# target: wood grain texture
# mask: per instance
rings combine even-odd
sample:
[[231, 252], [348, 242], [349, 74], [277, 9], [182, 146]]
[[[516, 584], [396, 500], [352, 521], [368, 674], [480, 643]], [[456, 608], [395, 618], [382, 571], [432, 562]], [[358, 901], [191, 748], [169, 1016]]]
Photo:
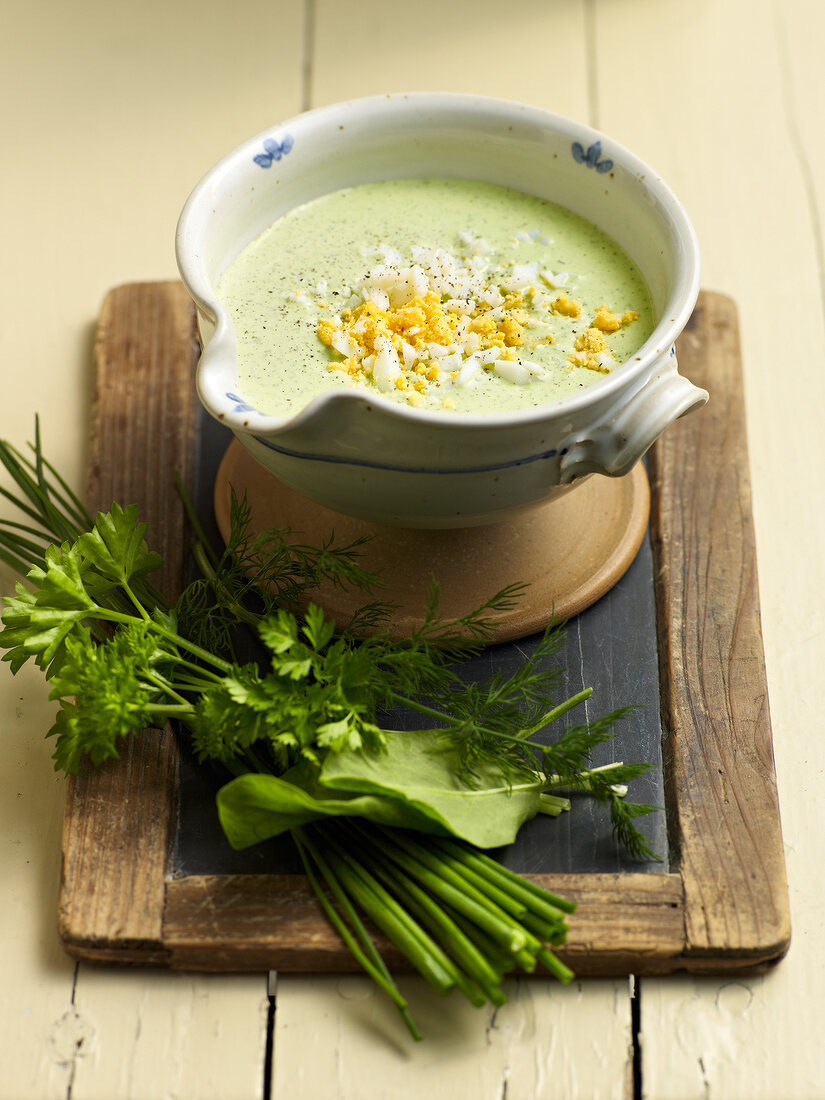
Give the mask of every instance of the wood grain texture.
[[[283, 972], [361, 972], [331, 927], [320, 916], [311, 890], [302, 875], [228, 875], [224, 876], [191, 876], [171, 880], [167, 886], [163, 936], [171, 968], [209, 971], [276, 969]], [[683, 944], [682, 890], [679, 875], [628, 874], [524, 876], [578, 903], [565, 949], [559, 952], [582, 977], [670, 972]], [[389, 963], [399, 971], [409, 970], [409, 962], [376, 931], [376, 942]]]
[[[564, 955], [580, 975], [659, 974], [689, 967], [754, 968], [779, 955], [787, 945], [787, 911], [756, 586], [734, 304], [718, 295], [704, 294], [679, 348], [687, 375], [713, 389], [713, 416], [689, 416], [657, 442], [652, 458], [652, 535], [657, 570], [660, 665], [668, 741], [665, 768], [669, 786], [668, 813], [677, 860], [677, 874], [557, 874], [538, 876], [548, 887], [579, 902]], [[68, 949], [78, 957], [211, 971], [350, 971], [354, 962], [327, 925], [301, 875], [170, 875], [168, 858], [175, 822], [177, 751], [169, 731], [146, 731], [122, 758], [103, 770], [80, 776], [70, 785], [65, 827], [61, 933]], [[169, 591], [180, 586], [184, 568], [184, 530], [169, 471], [178, 466], [185, 475], [195, 453], [193, 310], [177, 284], [143, 284], [113, 291], [102, 314], [97, 350], [99, 378], [90, 495], [95, 499], [135, 500], [161, 538]], [[388, 961], [403, 969], [404, 959], [386, 944]]]
[[[816, 138], [825, 105], [821, 42], [825, 27], [825, 7], [817, 0], [733, 0], [708, 5], [640, 4], [633, 0], [596, 1], [596, 78], [602, 93], [598, 121], [605, 131], [643, 156], [673, 186], [695, 225], [701, 246], [704, 285], [726, 290], [736, 300], [740, 323], [761, 608], [792, 923], [792, 944], [781, 964], [758, 978], [716, 980], [708, 977], [649, 979], [641, 983], [641, 1071], [644, 1096], [661, 1100], [819, 1100], [823, 1095], [823, 902], [821, 804], [818, 794], [825, 772], [825, 740], [820, 736], [819, 693], [825, 649], [825, 511], [821, 506], [825, 442], [821, 413], [825, 406], [823, 256], [825, 145]], [[805, 319], [789, 325], [767, 323], [771, 317]], [[772, 272], [793, 272], [793, 279], [771, 280]], [[757, 154], [746, 166], [742, 150]]]
[[[104, 288], [127, 278], [175, 277], [170, 235], [181, 201], [200, 174], [235, 143], [310, 104], [413, 87], [480, 91], [536, 104], [595, 125], [646, 159], [675, 188], [699, 233], [705, 284], [731, 293], [740, 309], [762, 616], [793, 925], [793, 945], [781, 965], [756, 978], [651, 977], [641, 982], [641, 1096], [654, 1100], [823, 1100], [824, 952], [821, 798], [825, 759], [817, 690], [825, 657], [825, 509], [821, 508], [825, 393], [822, 259], [825, 216], [825, 145], [819, 137], [825, 101], [822, 61], [825, 7], [820, 0], [723, 0], [719, 3], [656, 3], [649, 0], [530, 0], [512, 12], [482, 1], [464, 10], [430, 0], [401, 15], [374, 1], [277, 4], [243, 0], [226, 20], [217, 4], [124, 6], [86, 0], [80, 5], [34, 5], [7, 5], [1, 85], [13, 109], [3, 116], [8, 155], [0, 184], [4, 245], [1, 434], [23, 446], [39, 411], [49, 456], [73, 486], [81, 484], [89, 403], [89, 328]], [[19, 1100], [260, 1098], [260, 978], [212, 975], [188, 982], [185, 975], [80, 966], [76, 976], [54, 933], [64, 781], [53, 775], [43, 736], [54, 714], [36, 669], [0, 678], [3, 833], [1, 922], [4, 984], [0, 1021], [4, 1062], [0, 1095]], [[494, 1014], [430, 999], [415, 978], [401, 978], [428, 1037], [416, 1049], [364, 978], [283, 976], [279, 984], [273, 1093], [277, 1100], [382, 1100], [425, 1095], [437, 1100], [625, 1100], [631, 1033], [628, 982], [591, 979], [569, 988], [521, 982], [505, 1008]], [[315, 12], [314, 50], [300, 48], [304, 8]], [[302, 88], [301, 65], [310, 69], [312, 98]], [[370, 62], [352, 65], [353, 50]]]
[[153, 544], [163, 547], [164, 563], [159, 575], [159, 588], [172, 594], [180, 590], [188, 554], [183, 513], [173, 486], [176, 471], [188, 485], [195, 456], [194, 416], [197, 405], [193, 372], [199, 351], [192, 303], [179, 281], [160, 283], [133, 283], [116, 288], [106, 296], [101, 309], [94, 352], [96, 385], [93, 398], [90, 435], [92, 442], [86, 500], [91, 509], [108, 509], [115, 500], [124, 506], [136, 502], [142, 520], [149, 525]]
[[685, 892], [686, 958], [696, 961], [723, 953], [728, 957], [779, 956], [789, 942], [789, 916], [762, 642], [736, 312], [733, 302], [721, 295], [703, 294], [679, 345], [681, 370], [713, 395], [704, 410], [674, 425], [655, 445], [651, 464], [655, 503], [651, 526], [658, 571], [659, 646], [666, 731], [666, 769], [673, 801], [673, 830]]
[[[166, 592], [178, 591], [183, 581], [187, 551], [183, 515], [173, 485], [176, 470], [186, 485], [194, 455], [195, 394], [191, 376], [196, 352], [193, 310], [179, 282], [127, 285], [110, 292], [102, 306], [95, 349], [96, 386], [92, 416], [92, 444], [87, 496], [91, 509], [108, 509], [112, 502], [138, 505], [140, 517], [151, 526], [153, 545], [163, 549], [162, 585]], [[160, 941], [166, 861], [172, 843], [176, 792], [177, 746], [170, 730], [149, 730], [125, 745], [120, 759], [100, 769], [85, 767], [69, 782], [64, 820], [62, 882], [59, 916], [60, 935], [69, 952], [83, 957], [108, 958], [115, 940], [122, 962], [163, 963], [166, 953]]]

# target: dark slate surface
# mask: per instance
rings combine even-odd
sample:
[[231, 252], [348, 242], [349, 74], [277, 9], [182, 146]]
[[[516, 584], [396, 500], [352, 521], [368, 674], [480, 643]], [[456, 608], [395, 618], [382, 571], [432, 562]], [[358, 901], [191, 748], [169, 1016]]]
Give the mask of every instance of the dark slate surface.
[[[563, 684], [556, 702], [588, 686], [594, 690], [590, 700], [569, 714], [571, 723], [594, 718], [630, 703], [640, 708], [620, 723], [612, 740], [597, 747], [593, 755], [594, 766], [614, 761], [652, 763], [650, 771], [632, 784], [630, 797], [635, 801], [664, 806], [652, 556], [647, 538], [633, 564], [619, 583], [596, 604], [568, 623], [564, 650], [553, 660], [565, 670]], [[663, 811], [639, 820], [639, 824], [663, 862], [636, 862], [623, 854], [612, 837], [608, 812], [583, 794], [572, 794], [573, 809], [557, 818], [540, 816], [524, 825], [515, 844], [495, 854], [508, 866], [520, 872], [569, 872], [586, 873], [628, 871], [662, 872], [667, 870], [666, 824]], [[289, 838], [278, 838], [242, 852], [234, 852], [224, 838], [217, 820], [213, 798], [225, 775], [195, 765], [184, 747], [181, 758], [179, 819], [174, 854], [174, 874], [290, 873], [301, 871]], [[207, 529], [217, 537], [212, 514], [211, 494], [218, 463], [231, 439], [230, 433], [204, 414], [200, 439], [199, 484], [196, 489], [197, 504]], [[537, 637], [492, 647], [464, 666], [463, 674], [468, 678], [486, 678], [497, 667], [509, 672], [536, 646]]]

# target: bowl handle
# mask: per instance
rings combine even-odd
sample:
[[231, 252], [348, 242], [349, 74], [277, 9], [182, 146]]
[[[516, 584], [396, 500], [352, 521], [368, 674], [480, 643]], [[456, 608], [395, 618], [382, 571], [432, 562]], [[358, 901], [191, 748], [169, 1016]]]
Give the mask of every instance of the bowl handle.
[[564, 485], [585, 474], [596, 472], [611, 476], [622, 476], [629, 471], [664, 430], [674, 421], [706, 403], [709, 394], [679, 374], [674, 347], [669, 355], [658, 361], [629, 394], [619, 407], [612, 407], [607, 415], [589, 427], [586, 433], [575, 433], [568, 438], [560, 464], [560, 481]]

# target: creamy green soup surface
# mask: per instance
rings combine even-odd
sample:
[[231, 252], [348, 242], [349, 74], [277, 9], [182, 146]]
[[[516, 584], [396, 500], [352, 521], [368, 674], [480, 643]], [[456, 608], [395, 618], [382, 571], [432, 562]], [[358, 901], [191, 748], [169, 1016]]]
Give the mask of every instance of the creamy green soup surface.
[[517, 191], [477, 181], [450, 179], [400, 179], [363, 184], [325, 195], [288, 212], [241, 252], [221, 277], [218, 293], [233, 319], [237, 335], [241, 392], [248, 403], [264, 413], [286, 417], [300, 411], [313, 397], [332, 388], [355, 386], [417, 408], [472, 413], [525, 409], [561, 398], [597, 382], [642, 346], [655, 325], [650, 294], [637, 268], [615, 242], [591, 223], [561, 206]]

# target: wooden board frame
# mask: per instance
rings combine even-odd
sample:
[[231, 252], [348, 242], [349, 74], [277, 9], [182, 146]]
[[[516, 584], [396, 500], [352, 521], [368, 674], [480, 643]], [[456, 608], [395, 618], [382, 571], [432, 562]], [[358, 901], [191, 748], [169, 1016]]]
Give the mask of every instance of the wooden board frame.
[[[561, 874], [529, 876], [579, 903], [562, 957], [582, 976], [754, 970], [781, 958], [790, 943], [789, 916], [759, 609], [737, 320], [732, 300], [704, 291], [677, 348], [683, 373], [712, 392], [708, 407], [670, 427], [650, 451], [653, 543], [671, 872], [664, 874]], [[176, 824], [179, 749], [168, 729], [145, 731], [118, 760], [68, 780], [58, 929], [66, 950], [78, 959], [202, 971], [352, 971], [358, 967], [325, 921], [302, 875], [171, 875], [171, 856]], [[169, 591], [179, 589], [186, 574], [187, 536], [170, 469], [190, 483], [196, 457], [197, 402], [193, 375], [198, 349], [193, 306], [180, 283], [136, 283], [114, 289], [104, 301], [98, 330], [88, 498], [93, 509], [136, 501], [165, 557], [163, 582]], [[405, 960], [383, 943], [388, 963], [403, 967]]]

